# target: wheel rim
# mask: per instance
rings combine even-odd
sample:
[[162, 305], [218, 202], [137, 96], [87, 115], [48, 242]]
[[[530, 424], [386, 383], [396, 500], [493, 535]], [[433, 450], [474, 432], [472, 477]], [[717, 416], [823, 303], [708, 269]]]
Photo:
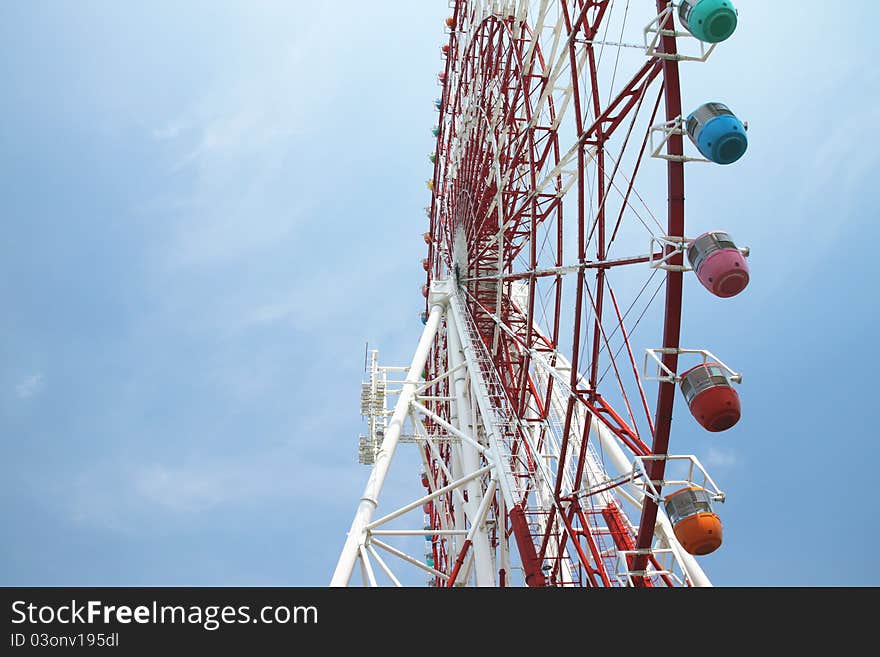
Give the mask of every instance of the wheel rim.
[[[613, 584], [612, 563], [601, 554], [619, 552], [628, 544], [622, 536], [601, 535], [618, 522], [634, 548], [651, 547], [657, 508], [650, 500], [638, 511], [617, 519], [620, 501], [608, 496], [595, 505], [580, 496], [597, 454], [594, 423], [579, 418], [586, 408], [635, 455], [666, 454], [676, 387], [668, 382], [646, 386], [637, 364], [636, 329], [641, 347], [678, 348], [681, 323], [682, 273], [649, 268], [646, 236], [684, 237], [684, 183], [681, 135], [668, 138], [666, 164], [650, 159], [650, 126], [682, 115], [677, 61], [655, 57], [628, 71], [620, 67], [624, 45], [613, 46], [609, 33], [629, 20], [612, 2], [553, 2], [556, 13], [543, 15], [544, 31], [513, 13], [478, 17], [474, 3], [458, 2], [449, 47], [432, 194], [428, 281], [455, 276], [479, 336], [504, 387], [505, 403], [526, 427], [541, 425], [535, 443], [540, 450], [553, 441], [550, 420], [561, 423], [554, 466], [554, 500], [568, 504], [552, 506], [543, 534], [533, 536], [540, 556], [547, 561], [553, 532], [568, 534], [576, 572], [562, 573], [562, 556], [550, 561], [549, 579], [558, 583]], [[564, 407], [551, 412], [564, 380], [537, 372], [546, 365], [569, 371]], [[434, 371], [443, 371], [445, 343], [439, 338], [432, 354]], [[646, 188], [650, 185], [666, 194], [665, 215]], [[647, 462], [650, 479], [663, 478], [663, 461]], [[663, 52], [676, 53], [675, 37], [660, 39]], [[654, 8], [641, 8], [636, 23], [647, 23]], [[677, 355], [666, 354], [663, 364], [677, 372]], [[534, 467], [535, 454], [528, 454], [520, 467]], [[650, 184], [638, 179], [650, 165]], [[681, 254], [674, 254], [668, 263], [681, 266]], [[637, 556], [633, 569], [646, 567]]]

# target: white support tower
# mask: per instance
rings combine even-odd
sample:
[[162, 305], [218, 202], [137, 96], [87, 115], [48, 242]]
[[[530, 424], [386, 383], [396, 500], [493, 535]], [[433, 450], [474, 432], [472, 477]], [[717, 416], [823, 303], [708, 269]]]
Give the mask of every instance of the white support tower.
[[[487, 376], [485, 349], [474, 338], [461, 304], [460, 293], [449, 281], [436, 281], [430, 289], [430, 313], [409, 368], [379, 366], [377, 350], [369, 354], [369, 377], [362, 387], [361, 408], [370, 428], [369, 443], [378, 447], [366, 458], [359, 448], [359, 460], [373, 467], [331, 581], [331, 586], [348, 586], [357, 566], [365, 586], [384, 585], [376, 571], [382, 571], [391, 585], [402, 586], [399, 565], [406, 564], [422, 571], [433, 585], [445, 585], [454, 576], [454, 586], [524, 585], [516, 550], [511, 550], [505, 530], [507, 511], [529, 498], [531, 518], [548, 519], [554, 506], [552, 466], [561, 468], [566, 491], [581, 490], [582, 504], [593, 513], [617, 504], [608, 491], [615, 487], [621, 499], [640, 509], [646, 493], [640, 466], [627, 457], [616, 436], [597, 418], [579, 410], [570, 428], [572, 450], [567, 451], [569, 463], [560, 463], [561, 426], [570, 364], [559, 354], [553, 366], [535, 354], [539, 384], [546, 385], [549, 378], [558, 379], [542, 450], [533, 441], [538, 432], [526, 435], [526, 441], [541, 458], [534, 468], [526, 470], [511, 451], [510, 433], [516, 429], [497, 402], [500, 383]], [[428, 481], [427, 494], [373, 519], [396, 451], [401, 442], [413, 443], [419, 448]], [[661, 510], [657, 523], [658, 544], [648, 552], [658, 563], [643, 574], [672, 577], [679, 583], [700, 586], [712, 585], [697, 561], [677, 542], [670, 521]], [[440, 571], [423, 555], [411, 554], [389, 543], [394, 539], [415, 536], [445, 541], [450, 568]], [[587, 445], [584, 480], [576, 485], [572, 473], [584, 422], [589, 422], [605, 457], [603, 464], [592, 445]], [[449, 380], [450, 423], [426, 408], [425, 389], [443, 379]], [[445, 339], [448, 369], [428, 382], [421, 378], [431, 346], [440, 331]], [[546, 561], [559, 564], [560, 581], [573, 581], [576, 566], [569, 549], [548, 546]], [[440, 526], [426, 526], [422, 513], [426, 504], [445, 506], [452, 497], [451, 513], [439, 513]], [[634, 575], [620, 557], [609, 553], [610, 567], [623, 585], [629, 585]], [[397, 393], [397, 401], [387, 423], [386, 396]], [[429, 462], [439, 464], [442, 487], [429, 472]], [[390, 522], [407, 518], [412, 526], [388, 529]], [[445, 433], [432, 435], [425, 428], [426, 419]], [[547, 525], [534, 528], [536, 535], [548, 531]], [[388, 378], [395, 374], [406, 374], [402, 381]], [[441, 447], [449, 451], [449, 458], [441, 458]]]
[[[356, 565], [360, 565], [367, 585], [375, 583], [374, 563], [397, 585], [400, 581], [376, 548], [395, 556], [442, 580], [449, 578], [418, 557], [407, 554], [384, 542], [395, 536], [443, 536], [450, 547], [449, 558], [461, 560], [457, 581], [461, 586], [470, 580], [477, 586], [497, 586], [497, 553], [490, 543], [489, 529], [495, 522], [490, 513], [499, 479], [509, 480], [509, 473], [499, 473], [496, 453], [490, 443], [495, 428], [474, 421], [475, 415], [482, 420], [483, 415], [472, 411], [471, 400], [484, 393], [485, 384], [476, 390], [471, 386], [481, 375], [469, 368], [466, 354], [473, 351], [470, 335], [459, 332], [450, 308], [455, 293], [448, 281], [432, 285], [430, 300], [431, 311], [409, 368], [379, 367], [377, 351], [370, 354], [370, 377], [362, 386], [362, 413], [367, 419], [371, 434], [361, 438], [360, 461], [373, 467], [331, 582], [332, 586], [347, 586]], [[377, 519], [372, 519], [398, 444], [407, 439], [435, 454], [434, 463], [443, 463], [437, 448], [442, 441], [451, 450], [450, 469], [443, 474], [446, 484], [440, 487], [432, 480], [426, 495]], [[423, 392], [429, 386], [419, 377], [426, 364], [429, 349], [442, 326], [447, 340], [448, 371], [438, 378], [450, 378], [454, 395], [449, 401], [453, 409], [450, 424], [425, 407]], [[458, 501], [450, 523], [439, 529], [420, 526], [407, 529], [384, 530], [387, 523], [411, 512], [416, 512], [429, 503], [441, 504], [449, 493]], [[395, 383], [401, 386], [391, 419], [385, 423], [385, 397]], [[447, 432], [445, 436], [431, 435], [424, 428], [425, 417]], [[389, 372], [405, 371], [405, 380], [395, 382], [388, 379]], [[490, 408], [490, 401], [477, 397], [477, 408]], [[410, 427], [409, 435], [403, 432], [408, 419]]]

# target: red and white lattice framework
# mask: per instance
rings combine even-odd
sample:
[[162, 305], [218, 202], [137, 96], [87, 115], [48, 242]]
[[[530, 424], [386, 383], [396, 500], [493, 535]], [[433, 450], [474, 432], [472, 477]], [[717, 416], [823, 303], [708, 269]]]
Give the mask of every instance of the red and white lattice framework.
[[[374, 360], [364, 394], [366, 414], [381, 430], [363, 439], [373, 470], [331, 583], [345, 586], [359, 565], [365, 584], [410, 584], [399, 567], [410, 564], [432, 585], [635, 586], [709, 585], [696, 559], [681, 547], [659, 502], [672, 485], [697, 485], [724, 499], [695, 457], [668, 457], [675, 381], [650, 379], [637, 356], [654, 347], [668, 371], [677, 373], [684, 262], [674, 245], [684, 239], [684, 142], [678, 131], [665, 132], [665, 153], [653, 147], [654, 128], [681, 117], [678, 47], [688, 46], [676, 31], [670, 3], [645, 0], [456, 1], [447, 32], [429, 220], [425, 328], [411, 365], [396, 380]], [[423, 496], [377, 518], [373, 516], [398, 444], [415, 443], [423, 463]], [[652, 22], [662, 28], [652, 48], [646, 28]], [[385, 402], [389, 395], [398, 396], [392, 413]]]

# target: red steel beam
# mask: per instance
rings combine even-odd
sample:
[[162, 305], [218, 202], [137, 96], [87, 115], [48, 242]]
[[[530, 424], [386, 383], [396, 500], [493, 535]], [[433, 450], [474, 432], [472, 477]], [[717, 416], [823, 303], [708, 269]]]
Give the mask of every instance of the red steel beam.
[[[667, 271], [663, 348], [674, 351], [679, 348], [681, 325], [682, 288], [683, 276], [681, 271]], [[667, 163], [668, 187], [668, 235], [678, 237], [684, 236], [684, 162], [673, 159]], [[656, 455], [667, 455], [675, 394], [675, 383], [661, 382], [659, 386], [652, 451]], [[679, 69], [678, 61], [671, 57], [663, 60], [666, 115], [667, 121], [672, 121], [682, 115]], [[647, 549], [652, 545], [658, 509], [654, 500], [645, 497], [636, 544], [637, 549]], [[649, 479], [656, 482], [663, 479], [665, 468], [665, 459], [650, 460], [645, 468]], [[683, 135], [670, 135], [667, 152], [672, 157], [683, 156]], [[678, 52], [675, 35], [663, 35], [661, 42], [663, 53], [673, 56]], [[673, 372], [677, 372], [679, 356], [675, 353], [665, 353], [662, 359], [663, 365]], [[633, 570], [643, 570], [647, 562], [645, 555], [639, 555], [634, 561]], [[673, 31], [674, 27], [672, 12], [669, 12], [661, 29]], [[658, 15], [668, 8], [667, 0], [657, 0]], [[670, 265], [682, 265], [682, 255], [678, 253], [670, 259]], [[655, 483], [658, 494], [661, 487]], [[672, 253], [671, 245], [666, 251]]]

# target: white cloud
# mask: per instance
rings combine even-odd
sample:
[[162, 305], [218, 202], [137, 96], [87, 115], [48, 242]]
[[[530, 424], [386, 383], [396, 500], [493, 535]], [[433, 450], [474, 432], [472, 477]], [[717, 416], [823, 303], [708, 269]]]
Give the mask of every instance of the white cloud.
[[704, 460], [707, 467], [714, 467], [723, 469], [737, 467], [741, 462], [741, 457], [734, 451], [728, 448], [714, 447], [710, 447], [706, 453]]
[[[173, 199], [165, 199], [163, 211], [172, 219], [159, 256], [161, 268], [172, 271], [221, 263], [243, 256], [253, 258], [256, 253], [290, 237], [294, 228], [308, 211], [312, 194], [296, 171], [304, 138], [328, 129], [321, 121], [328, 104], [333, 103], [344, 83], [342, 55], [325, 39], [334, 24], [333, 12], [321, 9], [305, 24], [288, 33], [259, 29], [268, 35], [248, 49], [249, 64], [243, 68], [230, 63], [223, 76], [201, 90], [196, 98], [151, 132], [154, 138], [169, 143], [169, 174], [186, 180], [186, 185]], [[290, 10], [280, 5], [278, 22], [290, 20]]]
[[176, 512], [199, 512], [233, 499], [242, 493], [242, 485], [251, 482], [233, 481], [241, 478], [240, 473], [221, 470], [202, 470], [194, 468], [170, 467], [159, 465], [153, 465], [139, 470], [134, 474], [133, 485], [136, 493], [144, 500], [151, 504]]
[[[248, 289], [247, 296], [233, 298], [221, 317], [210, 317], [209, 320], [227, 328], [231, 335], [257, 328], [282, 323], [301, 331], [315, 331], [341, 323], [349, 323], [366, 316], [371, 309], [375, 309], [379, 298], [375, 292], [396, 272], [397, 264], [388, 260], [379, 260], [367, 266], [353, 264], [347, 269], [318, 268], [300, 275], [291, 283], [286, 283], [268, 291]], [[412, 314], [414, 321], [417, 315], [418, 301]]]
[[154, 139], [158, 141], [165, 141], [177, 138], [186, 129], [186, 124], [180, 120], [172, 120], [162, 127], [154, 129], [152, 133]]
[[[145, 463], [126, 457], [101, 462], [74, 475], [72, 479], [54, 483], [66, 492], [57, 499], [63, 499], [67, 512], [74, 522], [125, 534], [136, 535], [154, 531], [155, 524], [160, 521], [170, 526], [212, 514], [240, 513], [243, 508], [265, 508], [280, 500], [291, 505], [325, 504], [333, 498], [348, 506], [354, 494], [339, 496], [339, 482], [347, 479], [350, 467], [316, 461], [299, 452], [301, 448], [290, 446], [269, 450], [247, 457], [228, 457], [185, 463], [153, 461]], [[354, 453], [353, 441], [348, 447]]]
[[17, 396], [21, 399], [27, 399], [32, 397], [40, 392], [44, 386], [45, 380], [42, 373], [36, 373], [26, 377], [17, 384], [15, 389]]

